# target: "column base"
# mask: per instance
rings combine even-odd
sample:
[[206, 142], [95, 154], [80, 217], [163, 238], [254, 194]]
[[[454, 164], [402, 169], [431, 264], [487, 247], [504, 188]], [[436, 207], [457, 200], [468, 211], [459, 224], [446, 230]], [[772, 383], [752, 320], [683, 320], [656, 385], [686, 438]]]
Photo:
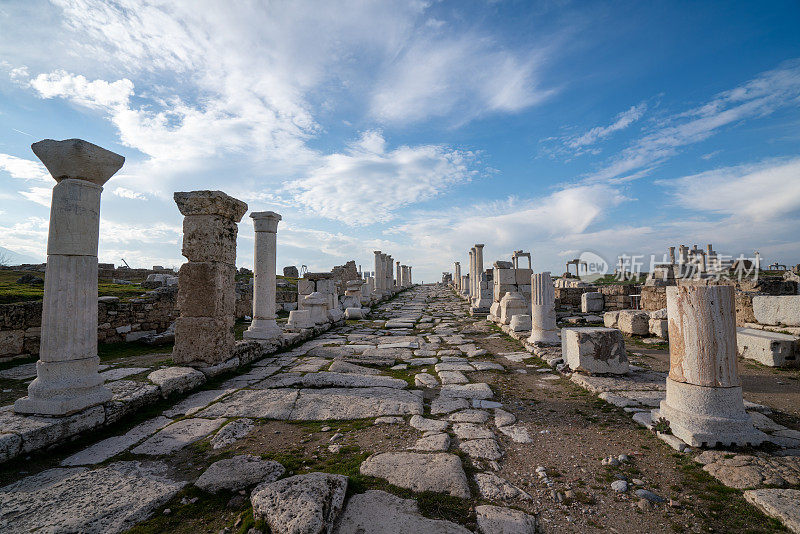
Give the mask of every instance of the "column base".
[[248, 329], [243, 332], [243, 339], [264, 340], [271, 340], [282, 336], [283, 331], [277, 324], [276, 319], [254, 319]]
[[111, 391], [104, 386], [104, 380], [98, 372], [99, 359], [95, 358], [52, 362], [37, 361], [37, 377], [28, 387], [28, 396], [17, 400], [14, 404], [14, 412], [22, 414], [57, 416], [66, 416], [109, 401], [112, 397]]
[[527, 339], [528, 343], [539, 345], [561, 345], [561, 341], [558, 330], [551, 330], [537, 329], [534, 327], [531, 332], [531, 334]]
[[664, 418], [669, 421], [671, 433], [693, 447], [713, 447], [719, 444], [723, 446], [740, 445], [756, 446], [767, 440], [767, 436], [754, 427], [750, 415], [744, 410], [742, 391], [741, 387], [708, 387], [674, 381], [668, 378], [666, 384], [666, 399], [661, 401], [660, 408], [652, 412], [652, 421]]

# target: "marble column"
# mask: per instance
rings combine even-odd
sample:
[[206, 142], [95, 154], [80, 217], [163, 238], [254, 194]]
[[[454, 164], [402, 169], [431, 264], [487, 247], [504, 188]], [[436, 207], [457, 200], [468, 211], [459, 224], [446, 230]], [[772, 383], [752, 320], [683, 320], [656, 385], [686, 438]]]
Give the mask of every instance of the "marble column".
[[379, 299], [382, 295], [383, 275], [383, 254], [379, 251], [374, 251], [375, 262], [374, 285], [373, 292]]
[[78, 139], [58, 141], [48, 139], [33, 144], [31, 148], [57, 182], [53, 190], [51, 205], [42, 314], [40, 350], [36, 378], [28, 387], [28, 396], [17, 400], [13, 405], [16, 413], [64, 416], [109, 401], [112, 396], [99, 373], [99, 360], [97, 355], [98, 285], [98, 266], [99, 216], [102, 187], [124, 164], [125, 158], [91, 143]]
[[550, 272], [532, 273], [531, 278], [531, 321], [532, 325], [531, 332], [528, 342], [533, 344], [558, 345], [561, 341], [558, 335], [559, 330], [556, 325], [555, 301], [555, 294]]
[[492, 303], [490, 299], [484, 297], [484, 292], [482, 286], [485, 280], [485, 276], [483, 260], [483, 252], [484, 244], [475, 244], [475, 262], [476, 278], [475, 283], [476, 293], [476, 297], [473, 301], [473, 305], [475, 308], [486, 309], [487, 312]]
[[412, 285], [413, 285], [413, 280], [411, 270], [412, 267], [410, 265], [408, 268], [408, 274], [409, 284]]
[[454, 275], [454, 284], [456, 291], [460, 291], [461, 289], [461, 275], [460, 262], [455, 262]]
[[670, 342], [670, 369], [666, 385], [666, 398], [653, 414], [655, 420], [663, 418], [670, 422], [671, 433], [691, 446], [740, 445], [758, 445], [767, 437], [754, 428], [750, 416], [745, 412], [741, 384], [738, 372], [734, 288], [730, 286], [702, 286], [680, 285], [667, 287], [667, 311]]
[[253, 320], [250, 326], [243, 334], [244, 339], [267, 340], [280, 339], [283, 330], [277, 325], [275, 309], [276, 289], [276, 234], [281, 215], [270, 211], [266, 212], [252, 212], [249, 216], [253, 219], [255, 233], [254, 262]]
[[201, 367], [222, 363], [232, 357], [234, 347], [236, 248], [237, 224], [247, 211], [247, 204], [220, 191], [210, 191], [174, 192], [174, 199], [181, 213], [184, 217], [182, 254], [189, 260], [179, 270], [177, 305], [180, 315], [175, 322], [175, 343], [173, 351], [174, 363]]
[[470, 302], [474, 296], [474, 286], [473, 288], [475, 278], [474, 267], [475, 266], [474, 259], [475, 252], [474, 247], [469, 250], [469, 268], [468, 277], [469, 275], [468, 295]]
[[392, 255], [386, 255], [386, 271], [385, 269], [386, 276], [386, 286], [389, 291], [393, 291], [394, 287], [394, 279], [393, 270], [394, 264]]

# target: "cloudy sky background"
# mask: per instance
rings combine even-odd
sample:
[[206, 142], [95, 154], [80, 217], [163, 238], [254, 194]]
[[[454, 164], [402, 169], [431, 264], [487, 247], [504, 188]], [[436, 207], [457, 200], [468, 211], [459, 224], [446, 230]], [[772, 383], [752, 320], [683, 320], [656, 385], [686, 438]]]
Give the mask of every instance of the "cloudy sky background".
[[[589, 249], [613, 263], [618, 254], [663, 254], [668, 245], [713, 243], [720, 253], [749, 256], [757, 249], [767, 262], [800, 263], [800, 5], [796, 2], [612, 3], [555, 1], [437, 2], [288, 2], [13, 0], [0, 4], [0, 244], [20, 261], [44, 261], [52, 180], [30, 150], [32, 141], [80, 137], [126, 156], [126, 166], [104, 187], [99, 261], [118, 263], [123, 256], [132, 266], [180, 265], [181, 218], [171, 196], [178, 190], [218, 189], [247, 202], [253, 211], [274, 210], [284, 215], [278, 233], [278, 266], [304, 264], [316, 272], [353, 259], [369, 271], [377, 248], [414, 267], [415, 280], [435, 280], [458, 259], [465, 266], [470, 245], [485, 242], [485, 262], [508, 258], [514, 249], [533, 250], [534, 269], [564, 272], [564, 262]], [[252, 224], [246, 215], [240, 227], [238, 265], [252, 266]]]

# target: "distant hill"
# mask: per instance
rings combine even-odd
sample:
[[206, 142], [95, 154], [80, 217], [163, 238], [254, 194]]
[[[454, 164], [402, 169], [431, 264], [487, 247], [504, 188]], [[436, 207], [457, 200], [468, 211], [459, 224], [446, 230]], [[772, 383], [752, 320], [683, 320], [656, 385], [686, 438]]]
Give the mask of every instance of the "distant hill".
[[0, 246], [0, 259], [5, 260], [5, 263], [9, 265], [28, 264], [33, 264], [42, 263], [46, 260], [28, 255], [16, 252], [10, 249]]

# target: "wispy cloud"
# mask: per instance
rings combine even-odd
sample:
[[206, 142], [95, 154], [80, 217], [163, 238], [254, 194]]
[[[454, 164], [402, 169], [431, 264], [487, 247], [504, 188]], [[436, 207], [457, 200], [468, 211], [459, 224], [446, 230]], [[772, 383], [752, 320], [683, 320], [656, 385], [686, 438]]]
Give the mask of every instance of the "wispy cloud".
[[0, 153], [0, 171], [6, 172], [13, 178], [29, 181], [50, 182], [53, 180], [43, 164], [35, 161], [6, 154]]

